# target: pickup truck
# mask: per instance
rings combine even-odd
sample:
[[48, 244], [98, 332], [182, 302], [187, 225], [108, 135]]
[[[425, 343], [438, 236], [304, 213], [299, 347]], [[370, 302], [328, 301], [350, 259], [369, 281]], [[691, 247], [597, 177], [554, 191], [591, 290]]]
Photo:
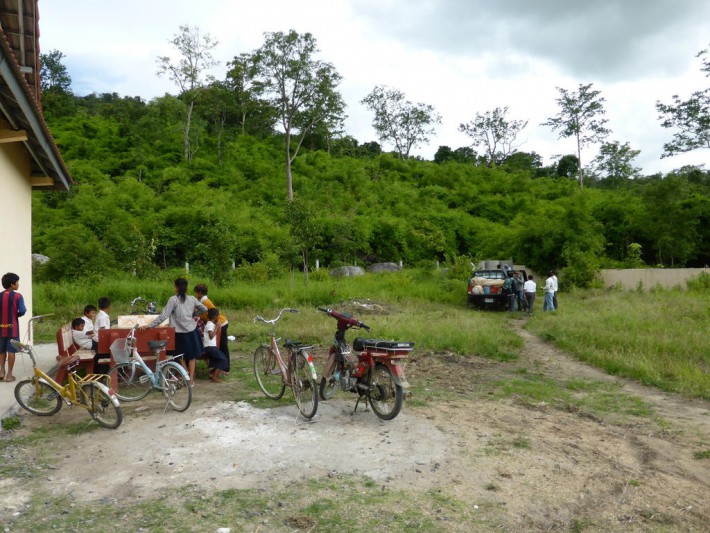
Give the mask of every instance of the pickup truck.
[[512, 276], [517, 272], [521, 272], [523, 283], [527, 280], [527, 273], [523, 270], [516, 271], [512, 270], [507, 271], [496, 269], [489, 270], [476, 270], [473, 274], [468, 283], [468, 296], [467, 303], [470, 308], [504, 310], [508, 309], [508, 302], [507, 295], [503, 293], [503, 284], [507, 275]]

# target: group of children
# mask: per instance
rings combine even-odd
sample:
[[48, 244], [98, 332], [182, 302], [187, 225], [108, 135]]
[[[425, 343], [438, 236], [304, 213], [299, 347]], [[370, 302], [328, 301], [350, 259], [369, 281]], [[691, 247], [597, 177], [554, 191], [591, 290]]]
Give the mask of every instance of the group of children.
[[[111, 306], [111, 300], [107, 297], [101, 297], [98, 301], [98, 311], [96, 306], [90, 304], [84, 307], [83, 316], [72, 320], [72, 337], [75, 344], [80, 348], [94, 351], [94, 373], [106, 373], [109, 369], [107, 365], [99, 363], [98, 344], [98, 331], [102, 329], [110, 329], [111, 325], [109, 313]], [[225, 345], [227, 341], [227, 320], [216, 307], [212, 306], [199, 319], [204, 322], [202, 338], [203, 348], [209, 359], [209, 377], [212, 382], [221, 383], [220, 377], [229, 371], [229, 360], [224, 351], [217, 347], [217, 330], [222, 328], [221, 345]], [[206, 298], [206, 286], [203, 294], [199, 295], [197, 289], [202, 286], [196, 286], [196, 295]]]

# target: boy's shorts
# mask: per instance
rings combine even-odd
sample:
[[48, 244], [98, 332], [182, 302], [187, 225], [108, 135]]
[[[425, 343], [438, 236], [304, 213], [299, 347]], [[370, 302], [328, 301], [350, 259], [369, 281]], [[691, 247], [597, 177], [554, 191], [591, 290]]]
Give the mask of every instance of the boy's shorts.
[[19, 341], [19, 337], [0, 337], [0, 353], [8, 352], [11, 353], [16, 353], [17, 351], [12, 345], [9, 340], [13, 339]]

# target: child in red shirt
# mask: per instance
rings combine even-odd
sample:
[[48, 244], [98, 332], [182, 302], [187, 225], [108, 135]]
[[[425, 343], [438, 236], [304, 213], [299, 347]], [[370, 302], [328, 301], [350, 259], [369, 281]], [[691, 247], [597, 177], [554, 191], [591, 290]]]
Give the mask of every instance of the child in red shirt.
[[[12, 273], [6, 273], [2, 278], [2, 285], [5, 290], [0, 295], [0, 379], [9, 382], [16, 381], [13, 372], [16, 349], [11, 345], [10, 340], [20, 340], [19, 318], [27, 312], [22, 294], [16, 292], [19, 287], [19, 275]], [[7, 373], [4, 367], [7, 360]]]

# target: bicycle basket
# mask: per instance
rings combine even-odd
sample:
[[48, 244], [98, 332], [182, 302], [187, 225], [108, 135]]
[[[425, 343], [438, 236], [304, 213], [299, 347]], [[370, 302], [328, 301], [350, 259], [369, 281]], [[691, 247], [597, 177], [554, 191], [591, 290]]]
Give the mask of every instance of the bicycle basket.
[[111, 353], [116, 364], [117, 363], [125, 363], [129, 361], [130, 355], [130, 348], [126, 346], [126, 338], [119, 338], [114, 340], [110, 347]]

